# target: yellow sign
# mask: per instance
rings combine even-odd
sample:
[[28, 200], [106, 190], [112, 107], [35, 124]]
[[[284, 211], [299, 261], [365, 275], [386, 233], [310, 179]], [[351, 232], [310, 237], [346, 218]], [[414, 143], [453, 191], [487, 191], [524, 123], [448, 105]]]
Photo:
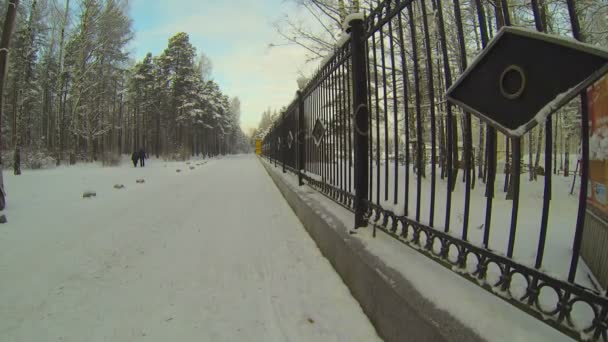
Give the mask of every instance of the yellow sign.
[[261, 155], [262, 153], [262, 140], [258, 139], [254, 142], [256, 142], [256, 155]]
[[588, 202], [604, 214], [608, 216], [608, 199], [606, 189], [608, 182], [608, 75], [602, 78], [587, 90], [591, 125], [589, 144], [590, 160]]

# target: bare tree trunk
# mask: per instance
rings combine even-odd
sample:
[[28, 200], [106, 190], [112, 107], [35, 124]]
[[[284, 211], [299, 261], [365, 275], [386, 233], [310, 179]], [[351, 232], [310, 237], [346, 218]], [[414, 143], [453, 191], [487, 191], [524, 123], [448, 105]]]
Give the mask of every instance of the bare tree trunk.
[[138, 144], [138, 125], [137, 108], [137, 104], [134, 104], [133, 108], [132, 117], [133, 118], [132, 123], [133, 127], [132, 128], [132, 147], [133, 151], [137, 151], [138, 149], [137, 142]]
[[[492, 22], [493, 16], [492, 18], [493, 11], [489, 10], [494, 6], [486, 4], [487, 8], [485, 9], [487, 21], [487, 23], [489, 38], [492, 38], [494, 35], [493, 28], [494, 26]], [[499, 2], [501, 1], [496, 1]]]
[[[510, 168], [509, 170], [510, 174], [508, 178], [508, 186], [507, 184], [505, 185], [507, 190], [506, 197], [507, 200], [511, 200], [513, 199], [514, 189], [513, 178], [516, 172], [516, 165], [521, 165], [521, 160], [517, 160], [513, 159], [513, 155], [511, 155], [511, 163]], [[511, 142], [510, 138], [507, 142]], [[520, 138], [514, 138], [516, 139], [522, 139]], [[521, 140], [520, 141], [520, 147], [521, 145]]]
[[529, 181], [532, 181], [534, 178], [533, 156], [533, 133], [531, 130], [528, 134], [528, 157], [529, 177]]
[[156, 138], [155, 136], [156, 144], [155, 148], [156, 150], [156, 157], [159, 158], [161, 146], [160, 147], [161, 143], [160, 137], [161, 139], [160, 126], [160, 110], [158, 110], [156, 117]]
[[[21, 88], [16, 89], [19, 95], [17, 102], [18, 106], [14, 109], [15, 131], [13, 132], [14, 140], [14, 163], [13, 167], [14, 171], [14, 175], [21, 175], [21, 148], [23, 144], [23, 120], [26, 110], [26, 101], [24, 93], [24, 88], [28, 86], [29, 81], [28, 62], [29, 58], [26, 56], [26, 61], [20, 77], [22, 81]], [[28, 43], [29, 45], [31, 35], [32, 15], [33, 15], [31, 10], [27, 29]], [[27, 55], [31, 45], [25, 47], [26, 53]], [[19, 87], [18, 82], [15, 82], [17, 87]], [[35, 7], [35, 0], [34, 5]]]
[[503, 12], [502, 3], [501, 1], [495, 1], [494, 13], [495, 15], [496, 20], [496, 24], [498, 28], [505, 26], [505, 20]]
[[[116, 119], [116, 106], [118, 89], [117, 85], [119, 80], [115, 79], [114, 82], [114, 91], [112, 103], [111, 120], [111, 124], [109, 134], [108, 150], [113, 154], [117, 152], [116, 151], [114, 147], [114, 143], [116, 134], [115, 135]], [[118, 155], [120, 155], [120, 151], [119, 150]]]
[[505, 159], [504, 172], [505, 176], [504, 181], [504, 187], [502, 191], [507, 192], [509, 188], [511, 175], [510, 156], [510, 140], [507, 136], [505, 139], [506, 147]]
[[564, 175], [565, 177], [569, 177], [569, 154], [570, 138], [570, 134], [566, 134], [565, 141], [565, 145], [564, 160], [565, 158], [564, 165]]
[[89, 161], [89, 162], [93, 162], [95, 158], [94, 157], [95, 153], [94, 149], [95, 139], [92, 128], [88, 128], [87, 145], [87, 153]]
[[14, 161], [13, 167], [14, 175], [21, 175], [21, 156], [22, 134], [22, 117], [24, 109], [23, 96], [22, 91], [17, 91], [20, 95], [18, 102], [19, 102], [18, 107], [14, 109], [14, 113], [13, 117], [14, 123], [14, 130], [13, 134], [14, 144]]
[[190, 152], [190, 156], [193, 157], [194, 157], [196, 152], [195, 139], [195, 131], [196, 129], [194, 125], [193, 125], [189, 127], [189, 136]]
[[[488, 176], [489, 158], [492, 148], [490, 145], [490, 139], [486, 137], [485, 145], [485, 149], [483, 165], [483, 175], [482, 180], [483, 178], [484, 183], [487, 183], [488, 178], [486, 177]], [[486, 132], [486, 136], [489, 136], [489, 126]]]
[[538, 136], [536, 148], [535, 162], [534, 165], [534, 178], [536, 181], [537, 177], [540, 164], [540, 156], [543, 138], [543, 136], [544, 128], [538, 126]]
[[118, 133], [118, 148], [119, 154], [125, 153], [123, 149], [124, 147], [123, 141], [124, 135], [124, 130], [125, 126], [124, 125], [123, 110], [124, 106], [123, 99], [123, 86], [124, 88], [123, 80], [121, 80], [121, 89], [119, 103], [119, 108], [118, 119], [120, 123], [120, 129]]
[[[458, 127], [457, 120], [454, 118], [452, 121], [452, 143], [451, 141], [453, 147], [452, 152], [452, 184], [451, 191], [455, 191], [456, 182], [459, 170], [459, 165], [464, 165], [464, 163], [459, 162], [459, 148]], [[464, 134], [463, 137], [464, 139]], [[464, 176], [464, 171], [463, 174]]]
[[558, 150], [557, 152], [558, 130], [558, 122], [559, 118], [558, 116], [554, 122], [555, 122], [553, 128], [553, 173], [557, 175], [557, 158]]
[[59, 83], [58, 81], [59, 88], [57, 91], [57, 98], [59, 99], [57, 112], [56, 135], [56, 164], [60, 165], [62, 157], [63, 151], [64, 120], [65, 108], [64, 87], [68, 86], [63, 84], [68, 82], [64, 74], [64, 60], [65, 38], [65, 29], [66, 29], [69, 11], [70, 0], [67, 0], [61, 29], [59, 47]]
[[[6, 17], [0, 41], [0, 122], [4, 112], [3, 102], [4, 96], [4, 85], [8, 68], [7, 64], [11, 38], [13, 30], [14, 30], [15, 22], [19, 0], [9, 0]], [[0, 145], [0, 210], [5, 209], [5, 196], [2, 172], [1, 143]]]
[[[28, 115], [29, 110], [29, 98], [23, 94], [23, 87], [17, 90], [20, 98], [18, 108], [14, 110], [15, 130], [13, 134], [15, 138], [14, 153], [14, 175], [21, 175], [21, 150], [23, 143], [23, 119], [25, 115]], [[30, 64], [32, 61], [31, 55], [34, 42], [34, 31], [33, 27], [35, 18], [37, 2], [38, 1], [34, 0], [31, 5], [29, 16], [27, 30], [27, 46], [24, 47], [25, 53], [25, 61], [21, 77], [23, 82], [22, 86], [25, 88], [28, 87], [31, 79], [34, 66]]]
[[480, 50], [481, 48], [480, 38], [480, 34], [478, 30], [478, 21], [477, 17], [475, 13], [475, 6], [471, 5], [466, 7], [469, 9], [469, 14], [473, 21], [475, 37], [475, 41], [477, 50]]
[[478, 168], [478, 176], [479, 178], [483, 178], [483, 169], [485, 153], [484, 128], [484, 125], [480, 120], [478, 124], [479, 129], [479, 133], [478, 154], [477, 162]]
[[564, 146], [564, 141], [563, 122], [563, 117], [558, 116], [560, 123], [558, 126], [560, 142], [559, 141], [560, 154], [559, 152], [560, 158], [560, 169], [563, 175], [564, 165], [564, 155], [565, 151]]
[[445, 179], [447, 167], [445, 155], [446, 145], [446, 140], [444, 136], [444, 122], [443, 118], [440, 117], [438, 121], [439, 121], [438, 133], [439, 135], [439, 164], [441, 167], [441, 173], [440, 175], [441, 179]]
[[[462, 138], [463, 143], [463, 147], [466, 148], [466, 144], [467, 144], [465, 140], [466, 135], [465, 132], [465, 126], [466, 124], [464, 115], [460, 115], [460, 125], [461, 131], [460, 131]], [[463, 171], [462, 176], [462, 183], [466, 182], [466, 171]], [[474, 169], [474, 156], [469, 164], [470, 168]], [[458, 148], [456, 154], [458, 157], [459, 153]], [[474, 151], [471, 151], [472, 156], [473, 155]], [[463, 160], [462, 165], [465, 165]], [[464, 159], [464, 155], [463, 153], [463, 157]], [[465, 170], [464, 167], [463, 170]]]
[[147, 137], [146, 136], [146, 131], [147, 127], [146, 122], [146, 110], [147, 96], [147, 92], [145, 92], [144, 95], [144, 102], [142, 110], [140, 110], [141, 122], [141, 132], [140, 136], [141, 142], [139, 147], [144, 149], [145, 150], [147, 149], [146, 142]]

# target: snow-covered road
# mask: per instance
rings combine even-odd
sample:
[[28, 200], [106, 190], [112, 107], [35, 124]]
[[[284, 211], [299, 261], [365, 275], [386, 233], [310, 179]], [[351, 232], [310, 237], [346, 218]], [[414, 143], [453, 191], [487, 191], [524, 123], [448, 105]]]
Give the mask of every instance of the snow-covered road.
[[[6, 176], [9, 195], [8, 224], [0, 225], [0, 341], [371, 341], [379, 339], [358, 304], [303, 228], [255, 157], [250, 155], [213, 160], [192, 170], [184, 163], [168, 163], [152, 160], [145, 169], [127, 167], [106, 168], [87, 166], [27, 172], [21, 177]], [[90, 189], [97, 191], [96, 199], [81, 199], [81, 192]], [[128, 187], [120, 191], [111, 187], [119, 181]], [[137, 178], [145, 178], [146, 184], [134, 184]]]

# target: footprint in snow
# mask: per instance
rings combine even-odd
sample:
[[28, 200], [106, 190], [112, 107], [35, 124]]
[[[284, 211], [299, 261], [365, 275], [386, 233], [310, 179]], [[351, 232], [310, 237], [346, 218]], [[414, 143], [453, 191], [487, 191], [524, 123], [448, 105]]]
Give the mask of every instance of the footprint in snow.
[[96, 197], [96, 192], [92, 191], [85, 191], [82, 196], [84, 198], [91, 198]]

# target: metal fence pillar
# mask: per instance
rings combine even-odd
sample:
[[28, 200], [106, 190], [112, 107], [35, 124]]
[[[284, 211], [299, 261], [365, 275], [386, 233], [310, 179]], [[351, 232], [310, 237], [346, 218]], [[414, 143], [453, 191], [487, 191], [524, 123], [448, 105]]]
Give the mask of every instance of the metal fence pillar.
[[365, 42], [365, 30], [363, 18], [356, 17], [349, 21], [351, 37], [352, 77], [353, 97], [354, 121], [353, 129], [354, 143], [354, 175], [355, 197], [355, 228], [363, 227], [367, 225], [367, 208], [369, 168], [368, 149], [368, 135], [369, 131], [367, 97], [366, 53]]
[[276, 123], [275, 123], [272, 128], [272, 143], [273, 147], [272, 147], [274, 151], [273, 156], [275, 167], [276, 169], [277, 165], [277, 160], [279, 157], [279, 140], [276, 136], [276, 128], [277, 130]]
[[281, 113], [281, 122], [279, 132], [280, 137], [279, 152], [282, 159], [282, 172], [286, 174], [286, 161], [288, 153], [288, 145], [286, 141], [287, 139], [287, 131], [288, 131], [286, 127], [286, 112], [282, 112], [284, 113]]
[[297, 135], [296, 135], [298, 151], [298, 157], [297, 161], [298, 175], [299, 186], [304, 186], [303, 177], [303, 173], [305, 168], [306, 154], [306, 129], [305, 124], [304, 105], [304, 101], [302, 91], [297, 91], [298, 111], [298, 116]]

